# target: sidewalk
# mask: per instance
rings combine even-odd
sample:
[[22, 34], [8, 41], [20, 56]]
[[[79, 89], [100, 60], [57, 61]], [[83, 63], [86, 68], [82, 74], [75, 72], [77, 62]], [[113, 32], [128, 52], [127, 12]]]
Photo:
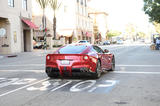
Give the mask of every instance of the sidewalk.
[[45, 54], [52, 53], [58, 49], [59, 48], [55, 48], [48, 50], [39, 49], [35, 49], [31, 52], [38, 53], [44, 53]]
[[0, 59], [13, 57], [17, 57], [17, 54], [11, 54], [7, 55], [0, 55]]
[[47, 50], [39, 49], [35, 49], [31, 52], [23, 52], [11, 54], [5, 55], [1, 55], [0, 53], [0, 59], [8, 58], [12, 58], [25, 55], [28, 54], [28, 55], [35, 54], [35, 55], [38, 54], [36, 55], [41, 54], [45, 55], [51, 53], [52, 53], [58, 49], [59, 48], [54, 48], [51, 50]]
[[2, 57], [5, 57], [0, 55], [0, 59], [4, 58]]

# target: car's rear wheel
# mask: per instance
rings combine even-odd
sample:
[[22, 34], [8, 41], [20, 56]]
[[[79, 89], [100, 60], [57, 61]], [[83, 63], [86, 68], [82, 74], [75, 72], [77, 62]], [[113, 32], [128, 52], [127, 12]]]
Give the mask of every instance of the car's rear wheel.
[[95, 79], [100, 78], [101, 74], [101, 65], [99, 59], [96, 66], [96, 70], [93, 76], [93, 78], [97, 78]]
[[114, 71], [115, 69], [115, 58], [114, 57], [112, 58], [111, 69], [108, 71]]

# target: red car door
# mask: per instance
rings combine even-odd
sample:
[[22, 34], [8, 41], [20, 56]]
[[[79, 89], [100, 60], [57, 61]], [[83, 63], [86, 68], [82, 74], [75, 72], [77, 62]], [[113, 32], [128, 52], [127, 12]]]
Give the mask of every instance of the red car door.
[[108, 70], [109, 66], [109, 63], [108, 65], [109, 59], [108, 54], [104, 53], [104, 51], [100, 48], [98, 46], [94, 46], [95, 51], [97, 52], [98, 56], [101, 60], [101, 67], [102, 69], [106, 69], [107, 68]]
[[110, 67], [110, 59], [107, 53], [104, 53], [103, 56], [104, 68], [109, 69]]

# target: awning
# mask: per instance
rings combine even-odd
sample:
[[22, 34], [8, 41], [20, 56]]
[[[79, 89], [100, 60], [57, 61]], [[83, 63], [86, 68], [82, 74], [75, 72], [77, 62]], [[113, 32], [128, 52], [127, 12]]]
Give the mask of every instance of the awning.
[[34, 23], [29, 20], [25, 19], [22, 19], [23, 22], [27, 24], [30, 28], [37, 29], [38, 28]]
[[57, 33], [61, 36], [70, 37], [73, 35], [73, 30], [62, 30]]

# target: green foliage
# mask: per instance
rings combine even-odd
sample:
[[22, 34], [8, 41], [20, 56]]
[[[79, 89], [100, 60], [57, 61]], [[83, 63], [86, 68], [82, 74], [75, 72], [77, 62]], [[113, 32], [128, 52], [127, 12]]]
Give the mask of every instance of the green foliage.
[[73, 41], [75, 42], [78, 41], [77, 37], [73, 37]]
[[160, 0], [144, 0], [144, 8], [143, 8], [145, 12], [146, 15], [147, 13], [150, 18], [150, 21], [153, 22], [154, 21], [158, 23], [160, 23]]
[[54, 15], [55, 13], [60, 7], [62, 3], [63, 2], [57, 2], [60, 0], [50, 0], [49, 3], [50, 1], [50, 5], [54, 12]]
[[155, 27], [156, 32], [160, 34], [160, 24], [156, 22], [153, 22], [153, 23]]
[[116, 36], [118, 36], [122, 33], [118, 31], [109, 31], [106, 36], [106, 37], [110, 38]]
[[126, 33], [124, 37], [125, 39], [130, 38], [131, 39], [135, 39], [137, 31], [137, 26], [136, 25], [132, 23], [129, 23], [126, 25], [125, 32]]
[[49, 0], [37, 0], [37, 1], [43, 10], [44, 9], [47, 7]]
[[140, 37], [138, 38], [145, 38], [146, 36], [147, 35], [143, 32], [139, 32], [136, 34]]
[[134, 35], [136, 31], [136, 25], [135, 25], [131, 23], [130, 23], [126, 25], [126, 33], [131, 34], [129, 35]]

